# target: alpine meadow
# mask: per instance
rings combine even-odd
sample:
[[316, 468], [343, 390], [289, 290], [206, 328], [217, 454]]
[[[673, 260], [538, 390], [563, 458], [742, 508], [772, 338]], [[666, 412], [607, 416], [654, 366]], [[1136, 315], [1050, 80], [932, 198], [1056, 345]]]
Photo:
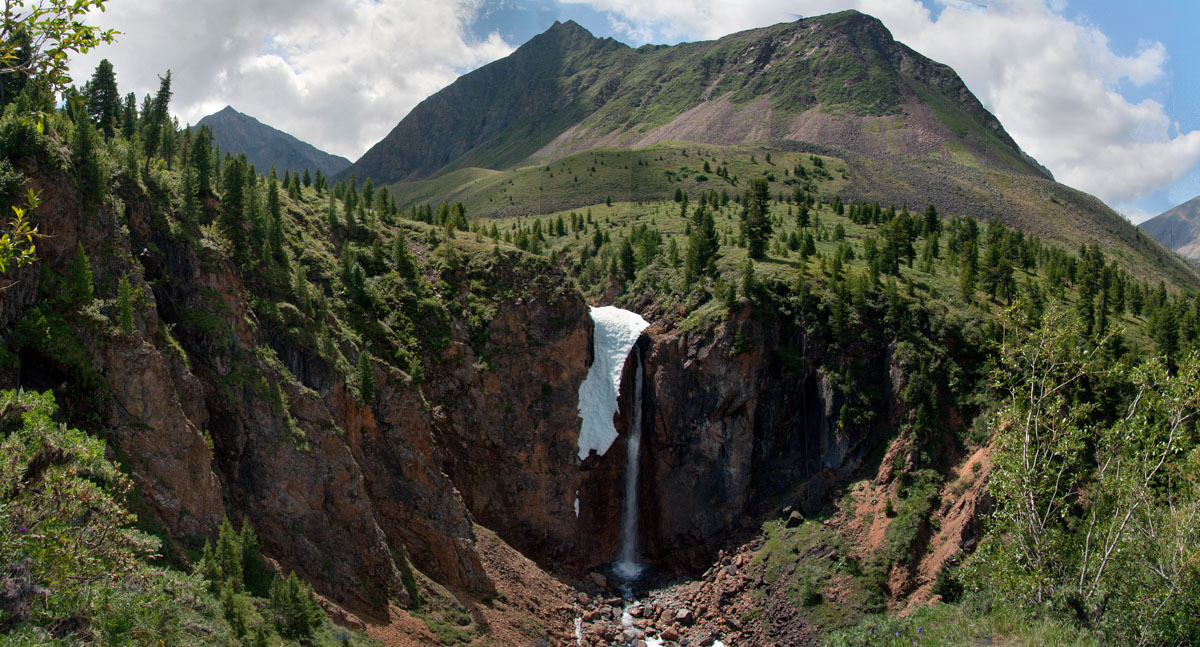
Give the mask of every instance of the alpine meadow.
[[[701, 41], [632, 47], [566, 19], [392, 116], [392, 131], [351, 162], [231, 107], [181, 126], [180, 97], [232, 82], [160, 69], [155, 89], [140, 97], [109, 58], [73, 79], [69, 61], [129, 39], [99, 17], [128, 0], [10, 0], [0, 18], [0, 646], [603, 646], [656, 647], [1059, 645], [1200, 646], [1200, 271], [1094, 196], [1067, 186], [1024, 150], [953, 69], [898, 41], [881, 20], [855, 10], [806, 17]], [[226, 45], [244, 36], [231, 16]]]

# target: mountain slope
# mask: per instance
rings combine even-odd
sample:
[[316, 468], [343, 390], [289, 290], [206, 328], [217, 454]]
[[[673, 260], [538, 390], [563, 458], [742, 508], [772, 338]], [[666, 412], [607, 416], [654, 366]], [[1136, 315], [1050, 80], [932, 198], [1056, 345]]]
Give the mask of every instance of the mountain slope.
[[[389, 184], [402, 204], [464, 200], [473, 216], [539, 214], [584, 207], [611, 198], [634, 201], [661, 199], [678, 188], [690, 192], [726, 188], [734, 196], [745, 188], [737, 179], [703, 183], [714, 174], [675, 158], [702, 147], [722, 166], [764, 158], [769, 151], [814, 154], [837, 158], [843, 181], [835, 189], [843, 200], [922, 207], [931, 203], [944, 213], [996, 220], [1075, 250], [1084, 244], [1098, 244], [1141, 277], [1200, 288], [1196, 271], [1093, 197], [1055, 182], [1049, 172], [1025, 154], [952, 70], [895, 41], [879, 20], [853, 10], [737, 33], [715, 41], [633, 49], [610, 39], [597, 39], [574, 22], [558, 23], [505, 58], [464, 76], [418, 105], [393, 131], [340, 176], [372, 177], [377, 184]], [[645, 153], [616, 167], [632, 169], [619, 182], [590, 158], [615, 149]], [[791, 193], [794, 183], [781, 168], [758, 168], [754, 174], [773, 172], [772, 194]]]
[[1167, 247], [1187, 258], [1200, 261], [1200, 196], [1173, 208], [1143, 223], [1139, 227]]
[[207, 126], [212, 131], [215, 141], [223, 151], [246, 154], [248, 161], [257, 168], [265, 171], [273, 166], [281, 173], [286, 169], [295, 170], [307, 169], [311, 171], [321, 170], [323, 174], [332, 175], [350, 166], [349, 160], [325, 152], [286, 133], [266, 125], [251, 117], [227, 106], [220, 111], [201, 119], [197, 126]]
[[428, 177], [441, 171], [471, 166], [504, 169], [532, 158], [540, 162], [599, 145], [635, 147], [676, 140], [725, 145], [797, 141], [839, 146], [865, 154], [889, 153], [967, 159], [974, 165], [1027, 174], [1048, 174], [1028, 158], [949, 67], [933, 62], [894, 40], [879, 20], [853, 11], [741, 32], [714, 41], [633, 49], [610, 39], [598, 39], [574, 22], [558, 23], [505, 58], [465, 76], [417, 106], [394, 130], [353, 165], [353, 173], [383, 183]]

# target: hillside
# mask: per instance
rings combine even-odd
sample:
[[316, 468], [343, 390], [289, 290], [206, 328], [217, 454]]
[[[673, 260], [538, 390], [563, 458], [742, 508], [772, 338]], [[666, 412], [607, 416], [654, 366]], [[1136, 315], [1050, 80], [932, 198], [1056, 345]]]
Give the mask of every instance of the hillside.
[[266, 125], [254, 118], [227, 106], [220, 111], [202, 118], [196, 126], [206, 126], [212, 131], [215, 143], [225, 152], [246, 154], [249, 163], [264, 171], [274, 167], [281, 174], [286, 170], [298, 171], [305, 170], [312, 172], [319, 170], [326, 176], [331, 176], [349, 167], [350, 161], [342, 157], [326, 153], [286, 133]]
[[1182, 256], [1194, 260], [1200, 260], [1200, 196], [1173, 208], [1155, 217], [1140, 224], [1139, 228], [1144, 231], [1164, 245]]
[[789, 141], [834, 145], [865, 154], [891, 153], [915, 156], [966, 157], [988, 168], [1048, 175], [1023, 153], [950, 68], [927, 59], [896, 41], [877, 19], [852, 11], [737, 33], [715, 41], [633, 49], [611, 39], [598, 39], [574, 22], [558, 23], [505, 58], [472, 72], [421, 103], [348, 171], [381, 184], [427, 177], [439, 172], [470, 166], [505, 169], [527, 160], [546, 161], [595, 146], [640, 147], [671, 140], [724, 145]]
[[[387, 136], [340, 176], [386, 182], [407, 207], [420, 201], [463, 200], [472, 216], [549, 213], [606, 199], [648, 200], [666, 198], [678, 188], [691, 193], [713, 187], [739, 192], [734, 179], [720, 179], [685, 160], [687, 148], [711, 151], [719, 160], [765, 160], [767, 153], [815, 153], [838, 159], [841, 182], [831, 187], [843, 200], [922, 207], [932, 202], [944, 213], [992, 219], [1072, 248], [1095, 243], [1122, 259], [1138, 276], [1197, 288], [1200, 282], [1193, 270], [1095, 198], [1059, 184], [1020, 148], [949, 67], [929, 60], [894, 39], [877, 19], [851, 11], [737, 33], [715, 41], [633, 49], [611, 39], [598, 39], [574, 22], [558, 23], [507, 57], [466, 75], [420, 104]], [[794, 188], [778, 166], [754, 169], [755, 175], [773, 172], [772, 190], [788, 192]], [[593, 158], [620, 156], [617, 151], [630, 151], [615, 169], [588, 162]]]
[[[0, 645], [127, 647], [725, 646], [1200, 645], [1200, 296], [1183, 261], [1086, 196], [1046, 178], [996, 131], [965, 133], [980, 155], [866, 151], [796, 140], [562, 144], [548, 161], [529, 151], [540, 124], [498, 126], [498, 156], [388, 185], [346, 180], [290, 181], [174, 129], [165, 77], [156, 96], [106, 139], [101, 95], [60, 103], [38, 83], [0, 100], [0, 210], [13, 214], [0, 244]], [[897, 76], [870, 75], [909, 55], [856, 13], [794, 23], [823, 63], [820, 74], [776, 79], [864, 118], [907, 118], [900, 88], [939, 77], [909, 57]], [[585, 75], [596, 58], [684, 52], [710, 44], [630, 50], [566, 24], [540, 37], [552, 63], [527, 54], [508, 61], [552, 99], [562, 70]], [[737, 82], [721, 95], [746, 110], [766, 94]], [[540, 99], [516, 93], [496, 116], [544, 110]], [[626, 124], [630, 131], [678, 122], [668, 111]], [[606, 124], [603, 105], [576, 114], [566, 102], [560, 114]], [[765, 77], [782, 49], [757, 39]], [[846, 85], [835, 64], [850, 60], [866, 75]], [[435, 114], [469, 138], [474, 124]]]

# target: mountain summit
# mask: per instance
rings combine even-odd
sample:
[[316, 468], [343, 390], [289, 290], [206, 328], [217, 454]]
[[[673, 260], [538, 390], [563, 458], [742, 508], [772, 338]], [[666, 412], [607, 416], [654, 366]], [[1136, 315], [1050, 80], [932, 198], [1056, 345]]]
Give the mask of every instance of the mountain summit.
[[1140, 228], [1166, 246], [1184, 257], [1200, 261], [1200, 197], [1196, 197], [1140, 224]]
[[544, 161], [595, 146], [641, 147], [674, 140], [723, 145], [801, 142], [835, 146], [866, 155], [892, 154], [959, 160], [982, 168], [1045, 176], [1049, 174], [1024, 153], [949, 67], [936, 63], [895, 40], [880, 21], [854, 10], [732, 34], [716, 41], [632, 48], [611, 39], [599, 39], [574, 22], [557, 23], [507, 57], [466, 75], [420, 104], [383, 140], [356, 162], [352, 172], [380, 183], [426, 178], [443, 171], [470, 166], [504, 169], [529, 160]]
[[259, 169], [266, 170], [274, 166], [281, 174], [286, 169], [297, 171], [304, 169], [314, 171], [320, 169], [325, 175], [332, 175], [350, 166], [350, 160], [327, 153], [289, 134], [266, 125], [252, 117], [227, 106], [220, 111], [201, 119], [197, 126], [208, 126], [221, 150], [233, 153], [245, 153], [249, 162]]
[[[662, 199], [660, 182], [625, 180], [621, 185], [573, 182], [571, 187], [548, 188], [540, 179], [516, 195], [504, 189], [520, 168], [546, 165], [594, 149], [642, 150], [674, 144], [794, 152], [827, 155], [841, 159], [839, 196], [843, 200], [924, 208], [927, 203], [946, 213], [990, 219], [1074, 249], [1093, 242], [1180, 281], [1193, 282], [1196, 274], [1094, 197], [1055, 182], [1049, 171], [1027, 155], [949, 66], [935, 62], [897, 41], [879, 20], [854, 10], [735, 33], [713, 41], [633, 48], [609, 38], [599, 39], [574, 22], [557, 23], [507, 56], [463, 76], [415, 107], [391, 132], [338, 177], [372, 178], [376, 185], [395, 185], [394, 195], [406, 207], [421, 201], [461, 200], [475, 216], [519, 215], [577, 208], [618, 195], [629, 201]], [[680, 169], [655, 169], [657, 176], [676, 177]], [[678, 187], [699, 192], [715, 185]]]

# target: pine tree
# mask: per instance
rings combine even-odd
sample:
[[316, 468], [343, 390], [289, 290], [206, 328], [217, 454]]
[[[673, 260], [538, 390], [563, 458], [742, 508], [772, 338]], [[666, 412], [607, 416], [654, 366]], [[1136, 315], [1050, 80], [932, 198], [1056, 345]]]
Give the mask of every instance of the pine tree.
[[195, 170], [196, 176], [196, 187], [197, 195], [201, 197], [207, 197], [212, 195], [212, 188], [214, 171], [213, 162], [212, 137], [210, 129], [206, 126], [201, 126], [196, 131], [191, 143], [188, 157], [191, 165]]
[[81, 110], [77, 115], [71, 149], [77, 184], [82, 195], [85, 208], [89, 213], [93, 213], [103, 201], [107, 191], [106, 171], [101, 159], [100, 143], [96, 132], [91, 122]]
[[113, 138], [116, 132], [121, 106], [121, 98], [118, 92], [112, 64], [107, 59], [103, 59], [97, 67], [88, 85], [87, 102], [87, 108], [89, 115], [106, 140]]
[[121, 110], [121, 128], [123, 137], [128, 141], [132, 141], [136, 133], [137, 119], [137, 103], [136, 96], [132, 91], [125, 96], [124, 103]]
[[169, 103], [172, 95], [171, 86], [171, 73], [169, 69], [164, 77], [160, 77], [160, 87], [152, 102], [148, 105], [149, 115], [143, 109], [143, 140], [146, 157], [146, 172], [148, 172], [151, 158], [157, 153], [162, 140], [163, 129], [169, 127], [168, 114]]
[[741, 232], [747, 241], [749, 257], [753, 259], [764, 259], [766, 246], [773, 229], [769, 211], [769, 203], [770, 199], [769, 184], [765, 178], [757, 178], [751, 181], [751, 185], [744, 196], [741, 227]]
[[625, 237], [619, 250], [619, 257], [621, 278], [625, 282], [633, 281], [636, 276], [636, 268], [634, 251], [630, 239]]
[[286, 578], [278, 578], [271, 586], [269, 604], [277, 631], [282, 637], [307, 642], [312, 638], [321, 621], [322, 613], [310, 586], [300, 580], [292, 571]]
[[94, 296], [94, 280], [90, 262], [81, 242], [77, 242], [76, 253], [67, 268], [67, 293], [70, 300], [77, 308], [90, 304]]
[[719, 248], [715, 224], [711, 214], [706, 212], [700, 226], [694, 227], [689, 237], [689, 243], [685, 261], [685, 281], [689, 284], [701, 276], [714, 273]]
[[373, 400], [374, 394], [374, 388], [373, 373], [368, 356], [366, 352], [361, 352], [359, 356], [356, 372], [358, 381], [359, 391], [361, 399], [364, 403], [368, 404]]
[[135, 332], [134, 313], [133, 309], [135, 294], [134, 289], [129, 279], [128, 273], [119, 279], [117, 295], [118, 315], [118, 322], [120, 333], [128, 337]]

